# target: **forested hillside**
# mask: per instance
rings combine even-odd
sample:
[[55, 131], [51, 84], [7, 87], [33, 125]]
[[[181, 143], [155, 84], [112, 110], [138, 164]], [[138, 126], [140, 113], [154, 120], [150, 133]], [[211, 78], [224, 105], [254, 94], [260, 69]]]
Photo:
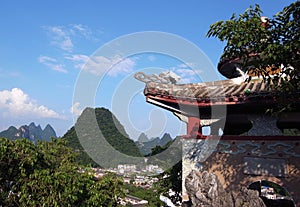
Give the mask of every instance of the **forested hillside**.
[[[141, 156], [139, 150], [135, 144], [134, 141], [129, 138], [124, 128], [114, 115], [107, 109], [103, 108], [95, 108], [97, 109], [90, 108], [86, 108], [78, 119], [76, 124], [80, 124], [80, 128], [85, 128], [85, 131], [87, 131], [86, 137], [83, 139], [89, 139], [89, 137], [99, 136], [98, 135], [100, 131], [105, 138], [108, 143], [114, 148], [120, 152], [132, 156]], [[79, 153], [77, 160], [82, 164], [91, 164], [97, 167], [97, 165], [87, 154], [85, 150], [80, 143], [76, 131], [76, 127], [74, 126], [61, 138], [66, 140], [68, 146], [72, 148]], [[95, 114], [99, 129], [95, 129], [95, 127], [91, 126], [92, 120], [90, 120], [94, 117], [90, 117], [90, 114]], [[97, 150], [107, 150], [102, 148]]]

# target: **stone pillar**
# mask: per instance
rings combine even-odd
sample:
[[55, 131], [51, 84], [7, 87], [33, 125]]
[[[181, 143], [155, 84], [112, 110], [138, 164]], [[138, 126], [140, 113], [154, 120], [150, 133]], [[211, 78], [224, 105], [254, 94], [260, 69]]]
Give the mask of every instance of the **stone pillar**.
[[201, 171], [202, 169], [202, 164], [215, 150], [217, 146], [220, 139], [220, 137], [218, 136], [209, 136], [205, 138], [207, 139], [183, 139], [182, 145], [183, 149], [182, 162], [183, 167], [182, 171], [182, 189], [183, 201], [188, 201], [189, 199], [188, 194], [186, 190], [186, 178], [190, 173], [193, 170], [197, 171]]
[[192, 170], [196, 169], [196, 163], [192, 160], [190, 159], [188, 154], [189, 154], [194, 145], [198, 143], [196, 142], [203, 142], [203, 140], [191, 139], [183, 139], [182, 142], [182, 202], [186, 202], [189, 201], [188, 193], [187, 193], [185, 185], [185, 180], [186, 178]]

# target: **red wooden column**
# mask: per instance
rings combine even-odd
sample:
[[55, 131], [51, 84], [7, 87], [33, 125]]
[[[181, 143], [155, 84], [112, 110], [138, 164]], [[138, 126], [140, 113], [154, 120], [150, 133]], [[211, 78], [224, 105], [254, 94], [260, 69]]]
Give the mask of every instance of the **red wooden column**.
[[202, 128], [200, 120], [198, 117], [188, 117], [187, 130], [187, 135], [184, 136], [184, 138], [190, 138], [199, 139], [203, 139], [207, 138], [202, 134]]

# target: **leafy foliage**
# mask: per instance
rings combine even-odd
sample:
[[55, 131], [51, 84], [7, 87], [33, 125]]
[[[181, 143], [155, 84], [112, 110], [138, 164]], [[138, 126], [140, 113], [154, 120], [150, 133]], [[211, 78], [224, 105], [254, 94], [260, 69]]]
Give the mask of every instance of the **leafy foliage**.
[[148, 201], [148, 203], [147, 207], [152, 207], [163, 206], [163, 203], [160, 201], [159, 196], [161, 194], [157, 193], [160, 192], [155, 188], [148, 189], [144, 189], [144, 188], [132, 185], [127, 185], [129, 184], [125, 185], [125, 189], [127, 190], [128, 194], [134, 196]]
[[[179, 161], [179, 162], [158, 176], [159, 180], [159, 181], [156, 185], [157, 190], [159, 195], [160, 194], [164, 194], [166, 197], [170, 197], [171, 201], [174, 203], [181, 203], [182, 201], [182, 196], [181, 198], [182, 190], [182, 161]], [[160, 153], [170, 146], [171, 145], [173, 141], [170, 141], [165, 147], [157, 146], [156, 147], [152, 149], [152, 151], [151, 155], [154, 155]], [[174, 193], [171, 197], [168, 194], [170, 189]], [[177, 139], [181, 139], [181, 137], [177, 137]]]
[[90, 157], [85, 151], [80, 143], [76, 133], [75, 127], [71, 127], [67, 132], [62, 138], [62, 139], [66, 141], [66, 145], [74, 150], [77, 154], [76, 158], [75, 159], [77, 163], [83, 165], [87, 166], [89, 165], [93, 167], [98, 167], [99, 165], [94, 161], [90, 158]]
[[130, 139], [124, 128], [114, 115], [107, 109], [103, 108], [96, 108], [95, 111], [96, 118], [100, 129], [104, 136], [107, 140], [115, 149], [128, 155], [137, 156], [141, 156], [139, 150], [135, 144], [133, 140]]
[[[227, 41], [222, 58], [233, 59], [238, 57], [241, 61], [241, 68], [245, 71], [251, 71], [259, 76], [263, 76], [267, 81], [275, 83], [274, 86], [279, 86], [276, 89], [280, 90], [286, 93], [293, 93], [300, 90], [300, 85], [299, 79], [300, 75], [299, 62], [300, 58], [300, 17], [300, 2], [296, 1], [283, 9], [283, 10], [272, 17], [266, 25], [262, 26], [262, 12], [259, 6], [251, 7], [238, 16], [233, 14], [230, 20], [217, 22], [211, 25], [207, 35], [209, 37], [216, 37], [223, 41]], [[281, 73], [273, 76], [269, 76], [270, 71], [277, 69], [281, 67]]]
[[56, 207], [61, 206], [117, 206], [119, 198], [124, 197], [122, 185], [122, 181], [113, 174], [106, 175], [101, 180], [96, 180], [91, 172], [88, 168], [84, 169], [75, 163], [75, 155], [72, 149], [66, 147], [64, 141], [60, 139], [53, 139], [52, 142], [39, 142], [35, 145], [31, 142], [25, 139], [11, 141], [1, 137], [0, 142], [0, 206], [14, 207], [15, 206], [33, 206], [37, 207], [42, 206], [52, 206]]
[[[182, 201], [182, 196], [181, 198], [182, 192], [182, 161], [179, 162], [171, 168], [166, 171], [159, 176], [159, 181], [157, 185], [161, 189], [161, 193], [170, 198], [173, 203], [181, 203]], [[171, 190], [173, 191], [173, 195], [169, 196], [168, 194], [169, 190]]]

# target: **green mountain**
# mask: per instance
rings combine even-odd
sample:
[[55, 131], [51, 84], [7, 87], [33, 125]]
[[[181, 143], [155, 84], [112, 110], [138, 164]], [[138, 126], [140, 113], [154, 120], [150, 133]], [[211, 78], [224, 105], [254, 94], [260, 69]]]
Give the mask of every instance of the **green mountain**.
[[141, 133], [139, 137], [138, 138], [138, 142], [149, 142], [150, 141], [146, 134], [145, 133]]
[[167, 145], [171, 140], [172, 142], [172, 139], [169, 133], [165, 133], [161, 139], [160, 140], [159, 144], [160, 146], [164, 146]]
[[47, 124], [43, 131], [42, 132], [41, 140], [45, 140], [47, 141], [50, 139], [48, 138], [55, 137], [56, 139], [56, 133], [54, 129], [52, 128], [50, 124]]
[[8, 129], [1, 132], [0, 133], [0, 137], [4, 137], [13, 140], [25, 138], [31, 141], [35, 142], [38, 140], [50, 141], [52, 137], [53, 138], [57, 138], [56, 133], [52, 127], [48, 124], [45, 128], [44, 131], [39, 124], [37, 127], [33, 122], [28, 125], [24, 125], [17, 129], [16, 127], [12, 126], [11, 125]]
[[4, 137], [9, 139], [14, 140], [18, 139], [18, 137], [16, 137], [17, 132], [18, 134], [18, 129], [16, 127], [12, 126], [11, 125], [8, 129], [1, 132], [0, 133], [0, 137]]
[[[114, 115], [107, 109], [103, 108], [86, 108], [82, 113], [77, 120], [76, 124], [70, 129], [67, 132], [62, 138], [66, 140], [68, 146], [72, 148], [80, 154], [77, 158], [78, 162], [85, 165], [90, 164], [93, 166], [98, 166], [98, 163], [111, 164], [122, 163], [115, 155], [116, 150], [121, 153], [131, 156], [136, 157], [141, 157], [139, 150], [135, 144], [133, 140], [130, 139], [124, 128]], [[88, 154], [91, 154], [99, 160], [97, 163], [91, 159]], [[108, 142], [110, 146], [107, 146], [106, 142]], [[107, 156], [110, 158], [107, 162]], [[97, 122], [95, 126], [95, 118]], [[112, 149], [109, 147], [113, 147], [115, 149]], [[106, 157], [102, 159], [103, 155]], [[85, 146], [84, 148], [81, 146]]]
[[142, 132], [138, 139], [135, 143], [139, 149], [141, 153], [141, 154], [146, 155], [150, 155], [148, 154], [152, 153], [152, 149], [153, 149], [158, 146], [160, 147], [164, 147], [165, 146], [170, 142], [173, 140], [170, 135], [169, 133], [165, 133], [162, 137], [163, 138], [158, 138], [160, 137], [150, 139], [143, 133]]

